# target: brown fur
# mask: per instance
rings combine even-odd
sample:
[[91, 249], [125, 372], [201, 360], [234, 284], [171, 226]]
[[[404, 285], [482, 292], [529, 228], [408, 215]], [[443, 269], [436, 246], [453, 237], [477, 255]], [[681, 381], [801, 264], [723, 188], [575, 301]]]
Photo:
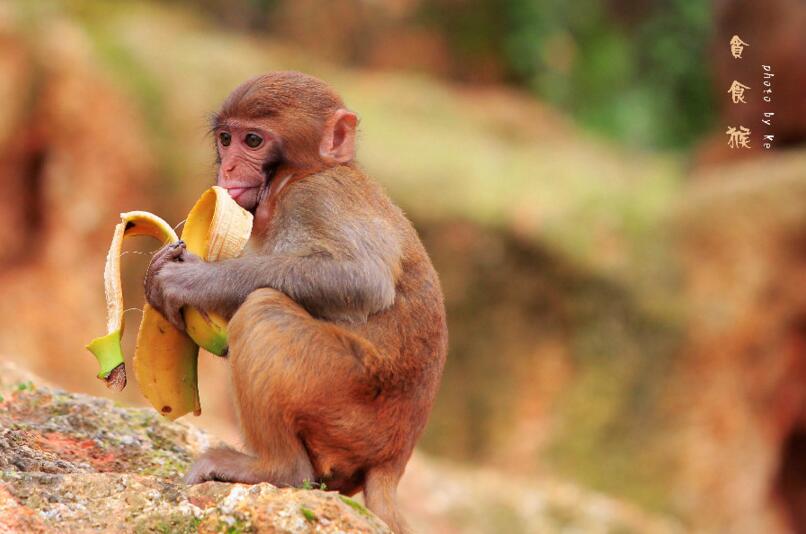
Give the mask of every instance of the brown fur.
[[[184, 251], [167, 248], [156, 256], [148, 273], [147, 299], [160, 310], [176, 308], [178, 302], [231, 315], [229, 338], [234, 391], [249, 455], [228, 448], [210, 450], [197, 460], [188, 476], [189, 483], [214, 480], [298, 486], [306, 480], [325, 482], [328, 488], [350, 495], [363, 490], [367, 505], [398, 533], [406, 529], [395, 502], [396, 487], [429, 414], [439, 384], [447, 350], [447, 332], [442, 294], [436, 273], [412, 225], [376, 184], [351, 161], [327, 165], [327, 150], [311, 154], [312, 146], [338, 145], [343, 135], [355, 135], [349, 120], [340, 135], [332, 134], [343, 103], [324, 83], [300, 74], [278, 73], [247, 82], [228, 98], [215, 120], [220, 124], [235, 120], [270, 130], [285, 159], [273, 169], [273, 179], [254, 209], [258, 220], [249, 253], [237, 259], [207, 264]], [[296, 141], [307, 146], [308, 154], [295, 156], [297, 164], [286, 163]], [[302, 131], [317, 127], [315, 144]], [[301, 166], [297, 162], [314, 160], [318, 163]]]
[[283, 151], [288, 163], [307, 168], [318, 167], [320, 163], [317, 150], [322, 134], [324, 123], [336, 110], [344, 107], [342, 100], [329, 86], [320, 80], [297, 72], [275, 72], [270, 74], [256, 77], [244, 83], [233, 91], [223, 104], [219, 112], [214, 115], [212, 121], [214, 129], [225, 120], [234, 118], [264, 122], [268, 121], [278, 129], [283, 141]]

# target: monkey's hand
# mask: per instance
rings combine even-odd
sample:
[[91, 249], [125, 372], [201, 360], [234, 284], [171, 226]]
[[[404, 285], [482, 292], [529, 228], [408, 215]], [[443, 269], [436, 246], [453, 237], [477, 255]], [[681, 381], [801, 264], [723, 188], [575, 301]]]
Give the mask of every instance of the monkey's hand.
[[184, 241], [177, 242], [167, 245], [154, 254], [146, 274], [144, 282], [146, 301], [179, 330], [184, 331], [185, 325], [181, 310], [183, 306], [190, 303], [190, 294], [193, 289], [189, 284], [190, 278], [186, 272], [191, 266], [195, 266], [203, 262], [200, 258], [187, 251]]

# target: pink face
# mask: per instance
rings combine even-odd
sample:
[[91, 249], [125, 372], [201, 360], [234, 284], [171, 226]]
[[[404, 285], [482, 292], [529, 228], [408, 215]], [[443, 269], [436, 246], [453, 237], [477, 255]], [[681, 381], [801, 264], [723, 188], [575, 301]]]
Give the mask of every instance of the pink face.
[[253, 124], [249, 124], [238, 121], [227, 121], [214, 130], [219, 155], [221, 160], [216, 184], [226, 189], [234, 200], [244, 209], [254, 210], [258, 203], [260, 192], [266, 181], [264, 170], [267, 164], [271, 164], [270, 158], [276, 153], [276, 145], [274, 136], [266, 130]]

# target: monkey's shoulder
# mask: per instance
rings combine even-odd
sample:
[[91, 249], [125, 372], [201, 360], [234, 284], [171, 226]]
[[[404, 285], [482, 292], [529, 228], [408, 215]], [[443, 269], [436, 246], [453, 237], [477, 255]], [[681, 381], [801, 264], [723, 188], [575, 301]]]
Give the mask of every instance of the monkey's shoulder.
[[317, 172], [289, 185], [278, 206], [278, 218], [292, 220], [299, 225], [311, 225], [325, 229], [347, 225], [365, 225], [369, 223], [367, 230], [380, 229], [388, 231], [388, 227], [395, 228], [408, 223], [402, 212], [390, 199], [379, 184], [370, 178], [359, 169], [352, 166], [342, 165]]
[[401, 242], [405, 237], [400, 228], [399, 214], [395, 213], [396, 208], [380, 189], [376, 189], [368, 178], [352, 168], [335, 168], [313, 174], [290, 184], [279, 199], [269, 235], [270, 248], [306, 253], [312, 250], [329, 252], [333, 257], [372, 257], [383, 256], [386, 262], [396, 263], [401, 251]]
[[359, 167], [351, 165], [338, 165], [308, 176], [294, 184], [298, 196], [309, 196], [311, 200], [339, 206], [352, 212], [379, 211], [391, 209], [393, 205], [380, 184], [364, 173]]

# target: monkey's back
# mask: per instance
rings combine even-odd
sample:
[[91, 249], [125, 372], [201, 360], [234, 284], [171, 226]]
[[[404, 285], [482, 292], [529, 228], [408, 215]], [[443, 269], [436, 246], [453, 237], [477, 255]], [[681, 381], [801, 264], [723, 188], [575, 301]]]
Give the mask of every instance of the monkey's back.
[[[394, 303], [388, 308], [370, 315], [365, 323], [343, 325], [373, 342], [385, 358], [394, 362], [393, 373], [383, 379], [384, 389], [382, 393], [394, 407], [401, 424], [406, 425], [411, 432], [411, 447], [422, 432], [439, 386], [447, 354], [448, 336], [443, 294], [437, 273], [414, 227], [401, 210], [391, 200], [379, 184], [359, 171], [355, 176], [369, 208], [379, 217], [388, 218], [392, 227], [397, 229], [401, 245], [400, 271], [396, 281]], [[410, 408], [409, 413], [401, 409], [401, 404]]]
[[443, 296], [438, 276], [424, 247], [414, 227], [399, 207], [395, 205], [377, 182], [368, 177], [357, 168], [347, 167], [350, 171], [343, 169], [332, 169], [345, 183], [355, 188], [353, 200], [361, 205], [369, 216], [386, 220], [400, 245], [400, 258], [399, 271], [396, 275], [395, 296], [392, 305], [384, 310], [369, 315], [365, 323], [343, 323], [346, 327], [361, 334], [372, 342], [388, 356], [405, 365], [406, 372], [401, 378], [411, 378], [420, 381], [425, 377], [420, 374], [442, 369], [447, 349], [447, 329]]
[[[285, 218], [298, 217], [297, 223], [309, 226], [321, 226], [318, 232], [326, 242], [331, 235], [354, 242], [361, 242], [369, 254], [378, 254], [377, 262], [387, 264], [394, 277], [394, 297], [386, 308], [369, 314], [365, 320], [330, 320], [370, 341], [378, 350], [385, 365], [376, 370], [381, 386], [376, 405], [382, 412], [387, 406], [395, 413], [381, 419], [392, 425], [407, 427], [407, 442], [399, 444], [404, 448], [411, 448], [424, 427], [440, 381], [446, 357], [448, 336], [443, 296], [438, 276], [412, 224], [377, 183], [353, 165], [342, 165], [307, 177], [289, 186], [288, 199], [279, 201], [277, 218], [285, 219], [280, 227], [294, 226]], [[269, 233], [268, 247], [288, 238]], [[395, 256], [393, 263], [385, 255]]]

